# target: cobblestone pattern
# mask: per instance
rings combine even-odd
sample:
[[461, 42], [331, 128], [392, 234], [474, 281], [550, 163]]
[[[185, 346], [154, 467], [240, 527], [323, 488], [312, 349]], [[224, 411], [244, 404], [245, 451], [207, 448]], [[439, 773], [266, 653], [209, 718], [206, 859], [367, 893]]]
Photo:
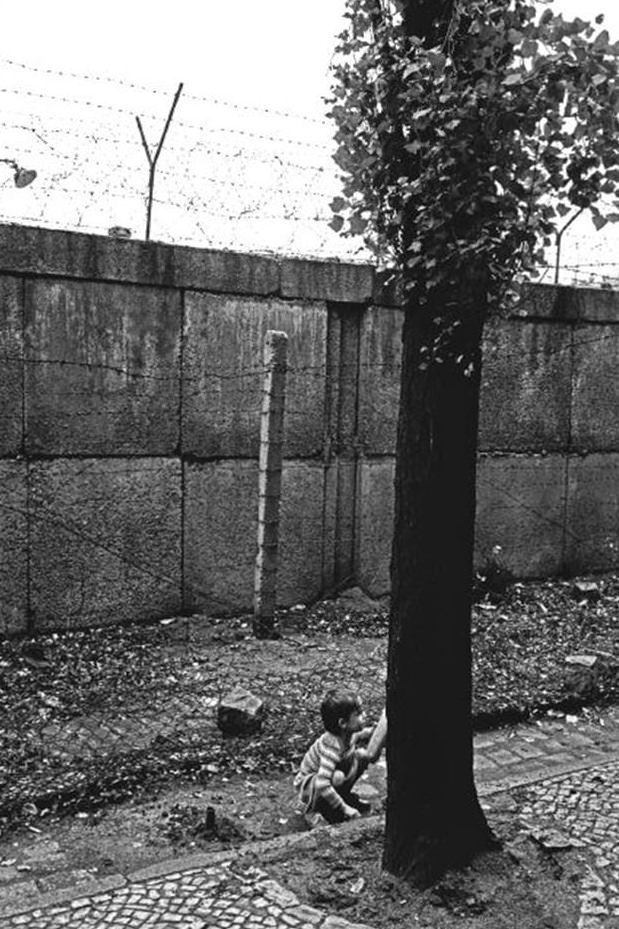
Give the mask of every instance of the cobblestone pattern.
[[619, 762], [573, 773], [526, 787], [529, 800], [522, 808], [523, 821], [534, 835], [547, 835], [550, 844], [562, 841], [561, 832], [573, 846], [588, 848], [593, 854], [594, 866], [588, 868], [582, 884], [581, 901], [581, 913], [577, 929], [619, 929]]
[[157, 739], [173, 737], [181, 731], [186, 737], [188, 732], [203, 736], [215, 729], [213, 712], [218, 699], [207, 697], [186, 698], [171, 700], [157, 708], [156, 712], [135, 716], [83, 716], [59, 723], [50, 723], [40, 731], [40, 745], [45, 753], [69, 763], [76, 758], [91, 758], [107, 755], [118, 749], [118, 745], [125, 745], [130, 751], [147, 749]]
[[[545, 720], [537, 724], [480, 734], [475, 737], [475, 768], [481, 795], [488, 795], [524, 784], [527, 798], [522, 814], [527, 828], [533, 833], [544, 833], [589, 850], [593, 858], [582, 885], [579, 929], [619, 929], [619, 711], [615, 707], [598, 716], [584, 716], [579, 719]], [[43, 929], [104, 929], [109, 926], [191, 929], [262, 929], [300, 926], [321, 929], [349, 929], [354, 924], [300, 904], [296, 898], [258, 872], [235, 873], [229, 862], [195, 868], [187, 861], [186, 869], [160, 876], [162, 872], [109, 878], [106, 886], [88, 887], [89, 875], [73, 872], [72, 895], [62, 891], [53, 904], [48, 901], [24, 915], [11, 915], [11, 897], [18, 903], [29, 899], [34, 907], [39, 893], [54, 889], [53, 875], [48, 886], [40, 886], [13, 867], [0, 879], [5, 917], [0, 916], [0, 927]], [[385, 791], [384, 763], [372, 767], [372, 777], [363, 786], [379, 799]], [[62, 850], [51, 846], [46, 849], [48, 863], [62, 864]]]
[[531, 725], [524, 725], [478, 734], [474, 737], [476, 779], [481, 788], [500, 783], [507, 787], [561, 772], [563, 768], [572, 769], [606, 763], [619, 753], [619, 710], [614, 706], [602, 714], [558, 719], [545, 719]]
[[370, 929], [360, 924], [354, 924], [300, 903], [295, 896], [255, 869], [241, 873], [235, 872], [228, 862], [212, 868], [181, 871], [167, 874], [163, 877], [130, 883], [110, 892], [75, 899], [67, 903], [11, 917], [2, 924], [5, 929], [104, 929], [111, 926], [129, 929], [238, 929]]

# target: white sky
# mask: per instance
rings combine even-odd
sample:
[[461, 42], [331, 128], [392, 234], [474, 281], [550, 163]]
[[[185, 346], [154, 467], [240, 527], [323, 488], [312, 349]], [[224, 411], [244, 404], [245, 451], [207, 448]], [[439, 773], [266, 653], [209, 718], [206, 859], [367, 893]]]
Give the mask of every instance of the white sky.
[[[320, 99], [328, 85], [326, 75], [336, 33], [341, 28], [344, 0], [180, 0], [108, 0], [102, 5], [86, 3], [82, 0], [30, 0], [25, 6], [18, 3], [3, 4], [0, 37], [0, 56], [38, 66], [112, 76], [173, 90], [180, 80], [194, 93], [313, 114], [320, 108]], [[602, 12], [611, 35], [619, 39], [619, 2], [613, 0], [554, 0], [553, 8], [570, 17], [592, 18]]]
[[0, 56], [49, 68], [109, 75], [173, 90], [181, 80], [191, 92], [300, 112], [316, 112], [324, 86], [335, 33], [340, 29], [344, 0], [233, 0], [108, 0], [103, 4], [93, 4], [78, 0], [31, 0], [25, 5], [3, 3], [0, 37]]
[[[29, 0], [28, 4], [3, 3], [0, 36], [0, 157], [11, 157], [37, 169], [39, 176], [31, 188], [15, 192], [10, 181], [0, 185], [0, 215], [51, 225], [105, 232], [110, 225], [128, 225], [136, 236], [142, 235], [145, 161], [134, 118], [141, 114], [150, 146], [155, 146], [176, 88], [182, 80], [184, 88], [158, 168], [156, 193], [162, 202], [153, 209], [153, 238], [172, 239], [183, 215], [196, 219], [184, 240], [199, 244], [225, 244], [238, 233], [244, 247], [259, 249], [268, 241], [274, 250], [347, 256], [352, 246], [327, 230], [328, 204], [336, 189], [329, 154], [331, 125], [320, 124], [329, 87], [328, 69], [346, 0], [109, 0], [103, 5], [76, 0]], [[591, 18], [603, 12], [612, 37], [619, 39], [619, 0], [555, 0], [553, 7], [568, 17]], [[283, 214], [305, 231], [289, 242], [281, 234]], [[204, 219], [209, 207], [215, 212], [214, 226]], [[279, 117], [279, 110], [312, 118]], [[179, 165], [186, 183], [179, 194]], [[81, 182], [88, 197], [86, 204], [78, 188]], [[140, 84], [146, 91], [132, 90], [127, 84]], [[69, 77], [74, 73], [91, 76], [86, 80]], [[212, 103], [213, 98], [233, 106]]]

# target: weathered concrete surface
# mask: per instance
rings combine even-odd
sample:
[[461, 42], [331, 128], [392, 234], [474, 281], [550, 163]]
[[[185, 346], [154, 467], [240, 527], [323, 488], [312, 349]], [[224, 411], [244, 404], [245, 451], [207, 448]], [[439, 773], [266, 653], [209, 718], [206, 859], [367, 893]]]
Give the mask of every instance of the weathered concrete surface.
[[30, 509], [32, 514], [31, 602], [36, 629], [92, 626], [101, 623], [118, 623], [175, 615], [181, 608], [181, 471], [178, 459], [134, 458], [130, 459], [64, 459], [31, 465]]
[[280, 273], [277, 262], [270, 258], [232, 252], [203, 249], [153, 242], [122, 240], [82, 233], [0, 224], [0, 268], [16, 272], [92, 280], [115, 281], [165, 287], [184, 287], [223, 292], [262, 294], [276, 293], [279, 288]]
[[569, 326], [539, 322], [533, 324], [516, 320], [503, 320], [487, 327], [484, 341], [479, 434], [480, 451], [539, 451], [564, 449], [567, 445], [570, 419], [569, 400], [570, 394], [571, 330]]
[[278, 602], [284, 606], [302, 602], [310, 602], [318, 598], [323, 589], [323, 544], [324, 472], [323, 462], [296, 461], [284, 463], [282, 478], [282, 498], [280, 516], [280, 568], [278, 580]]
[[9, 456], [18, 454], [21, 449], [23, 433], [23, 328], [22, 281], [13, 277], [0, 277], [0, 456]]
[[390, 591], [390, 566], [393, 525], [394, 499], [394, 481], [395, 467], [393, 459], [362, 460], [359, 469], [360, 490], [359, 497], [359, 528], [358, 581], [362, 588], [374, 596], [379, 596]]
[[569, 490], [566, 520], [566, 564], [571, 572], [609, 571], [619, 569], [619, 454], [591, 454], [584, 456], [570, 456], [568, 464], [568, 484]]
[[288, 372], [286, 385], [284, 454], [290, 457], [311, 457], [320, 453], [323, 441], [323, 415], [326, 369], [326, 337], [327, 313], [324, 303], [286, 303], [281, 301], [188, 293], [186, 297], [185, 345], [183, 371], [183, 401], [182, 446], [185, 453], [204, 458], [257, 456], [259, 448], [259, 418], [262, 400], [264, 337], [268, 328], [288, 333]]
[[180, 323], [180, 297], [172, 291], [98, 283], [38, 280], [26, 284], [26, 448], [29, 453], [52, 455], [152, 455], [173, 454], [178, 442]]
[[367, 455], [393, 454], [395, 447], [400, 391], [402, 311], [379, 307], [367, 307], [361, 322], [359, 384], [359, 441]]
[[562, 289], [565, 293], [565, 298], [570, 310], [570, 317], [575, 320], [602, 323], [619, 323], [619, 292], [600, 288], [571, 288], [567, 287]]
[[281, 294], [285, 297], [292, 298], [319, 299], [350, 304], [363, 304], [371, 299], [374, 282], [374, 270], [370, 265], [333, 262], [327, 262], [299, 259], [281, 259]]
[[[225, 614], [252, 609], [257, 536], [258, 491], [258, 465], [254, 460], [187, 464], [185, 475], [186, 506], [185, 513], [185, 602], [189, 608], [205, 607], [213, 613]], [[322, 589], [322, 568], [323, 468], [320, 462], [284, 462], [280, 519], [279, 567], [277, 589], [277, 603], [285, 605], [314, 599]]]
[[478, 461], [478, 483], [476, 529], [476, 563], [481, 564], [492, 555], [495, 547], [500, 546], [500, 557], [510, 570], [520, 577], [536, 577], [551, 576], [561, 569], [565, 519], [565, 485], [566, 461], [562, 455], [537, 456], [525, 455], [488, 456], [482, 455]]
[[592, 326], [575, 326], [573, 358], [572, 429], [572, 449], [579, 451], [619, 451], [619, 325], [608, 325]]
[[27, 541], [27, 464], [23, 461], [0, 461], [0, 634], [14, 634], [26, 631], [27, 619]]

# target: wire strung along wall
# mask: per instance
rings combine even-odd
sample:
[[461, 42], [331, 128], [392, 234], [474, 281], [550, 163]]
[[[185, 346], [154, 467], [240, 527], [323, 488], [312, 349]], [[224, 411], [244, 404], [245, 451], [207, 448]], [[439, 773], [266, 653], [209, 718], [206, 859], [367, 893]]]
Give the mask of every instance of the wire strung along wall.
[[[326, 119], [228, 102], [218, 98], [193, 95], [188, 87], [178, 89], [171, 107], [171, 92], [109, 78], [33, 68], [5, 59], [0, 60], [0, 122], [4, 156], [37, 169], [37, 183], [19, 198], [10, 192], [11, 177], [3, 178], [0, 220], [103, 234], [112, 229], [160, 241], [249, 252], [348, 259], [368, 258], [361, 242], [342, 239], [330, 227], [330, 202], [340, 191], [333, 155], [332, 124]], [[145, 150], [150, 168], [145, 179]]]
[[[0, 124], [3, 140], [0, 157], [37, 171], [37, 183], [16, 191], [8, 171], [0, 173], [0, 221], [118, 235], [235, 251], [357, 261], [371, 258], [361, 239], [340, 237], [330, 226], [332, 201], [342, 190], [334, 160], [333, 125], [328, 119], [237, 103], [178, 90], [170, 106], [171, 91], [105, 77], [30, 67], [8, 59], [0, 59]], [[596, 234], [584, 213], [563, 230], [556, 246], [549, 249], [540, 280], [551, 283], [615, 287], [619, 282], [619, 261], [607, 260], [619, 233], [609, 227]], [[150, 168], [145, 179], [144, 151]]]

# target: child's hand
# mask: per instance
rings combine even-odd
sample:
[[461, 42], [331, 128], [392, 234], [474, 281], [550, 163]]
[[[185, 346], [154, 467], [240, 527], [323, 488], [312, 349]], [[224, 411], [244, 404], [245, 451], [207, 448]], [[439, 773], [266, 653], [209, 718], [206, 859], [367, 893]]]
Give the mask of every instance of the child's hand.
[[345, 782], [345, 776], [342, 770], [335, 770], [332, 777], [332, 785], [336, 788], [340, 786]]
[[373, 760], [370, 755], [366, 748], [356, 748], [355, 753], [356, 757], [361, 761], [367, 761], [369, 762]]
[[346, 820], [350, 820], [355, 819], [360, 817], [359, 811], [353, 807], [345, 805], [343, 810], [344, 814]]
[[360, 742], [367, 742], [370, 738], [374, 731], [374, 727], [369, 726], [364, 728], [357, 732], [353, 734], [352, 744], [355, 745]]

